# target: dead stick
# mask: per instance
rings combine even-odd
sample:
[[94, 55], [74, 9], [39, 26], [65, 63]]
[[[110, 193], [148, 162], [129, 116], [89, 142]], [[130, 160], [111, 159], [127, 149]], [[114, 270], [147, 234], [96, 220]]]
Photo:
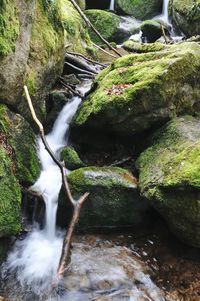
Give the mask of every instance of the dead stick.
[[93, 25], [87, 17], [83, 12], [78, 5], [74, 0], [70, 0], [70, 1], [73, 5], [80, 15], [84, 20], [87, 26], [92, 29], [97, 36], [113, 51], [119, 56], [121, 57], [122, 55], [113, 47], [111, 45], [98, 31]]
[[61, 257], [58, 270], [57, 271], [57, 275], [58, 279], [63, 276], [67, 266], [68, 266], [70, 257], [71, 257], [71, 247], [72, 237], [76, 223], [77, 223], [80, 215], [80, 211], [82, 207], [83, 204], [87, 198], [89, 194], [90, 193], [85, 193], [79, 200], [75, 206], [73, 216], [68, 230], [65, 236], [63, 245]]
[[115, 58], [117, 58], [117, 57], [104, 49], [98, 45], [92, 42], [92, 43], [96, 48], [109, 55]]
[[168, 44], [167, 38], [165, 32], [164, 26], [161, 24], [162, 33], [164, 37], [165, 43]]
[[83, 95], [76, 91], [68, 85], [65, 83], [65, 79], [62, 77], [60, 77], [59, 80], [62, 85], [72, 93], [77, 96], [81, 98], [83, 98]]
[[68, 62], [65, 62], [64, 64], [71, 67], [72, 68], [77, 71], [82, 72], [86, 74], [90, 75], [94, 77], [95, 75], [95, 73], [85, 70], [74, 65]]

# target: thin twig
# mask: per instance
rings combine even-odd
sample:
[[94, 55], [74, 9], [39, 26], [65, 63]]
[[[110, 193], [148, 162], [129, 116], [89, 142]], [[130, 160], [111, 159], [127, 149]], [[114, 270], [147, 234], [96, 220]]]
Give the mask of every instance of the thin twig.
[[113, 51], [119, 56], [121, 57], [122, 55], [113, 47], [112, 46], [98, 31], [93, 25], [87, 17], [83, 12], [78, 5], [74, 0], [70, 0], [70, 1], [78, 12], [85, 22], [88, 27], [93, 30], [96, 35], [105, 43], [108, 47], [109, 48]]
[[115, 58], [117, 58], [115, 55], [107, 51], [98, 45], [92, 42], [92, 43], [96, 48], [109, 55]]
[[164, 26], [161, 24], [162, 33], [164, 37], [165, 43], [168, 44], [167, 38], [165, 33]]
[[83, 95], [76, 91], [68, 85], [65, 83], [65, 79], [62, 77], [60, 77], [59, 80], [62, 85], [72, 93], [77, 96], [81, 98], [83, 98]]

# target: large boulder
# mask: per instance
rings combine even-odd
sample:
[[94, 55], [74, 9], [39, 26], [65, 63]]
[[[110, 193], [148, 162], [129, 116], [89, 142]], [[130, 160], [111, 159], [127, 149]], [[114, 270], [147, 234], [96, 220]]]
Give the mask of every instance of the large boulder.
[[188, 43], [186, 42], [178, 45], [166, 46], [165, 50], [140, 54], [131, 54], [118, 59], [105, 69], [98, 75], [94, 84], [93, 91], [82, 105], [77, 113], [74, 122], [75, 128], [93, 128], [116, 133], [119, 135], [130, 135], [145, 131], [153, 127], [157, 127], [166, 122], [176, 114], [191, 113], [198, 112], [200, 93], [199, 83], [200, 79], [200, 46], [196, 43]]
[[162, 36], [162, 27], [160, 23], [155, 20], [147, 20], [143, 22], [141, 26], [142, 35], [147, 41], [151, 43], [154, 42]]
[[188, 37], [200, 34], [200, 21], [199, 23], [200, 17], [200, 4], [199, 0], [172, 0], [170, 4], [170, 14], [174, 24]]
[[161, 0], [116, 0], [116, 10], [120, 13], [133, 16], [138, 19], [142, 20], [153, 17], [154, 16], [162, 12], [162, 5], [163, 1]]
[[[89, 192], [90, 194], [81, 211], [81, 216], [79, 222], [79, 226], [120, 226], [137, 224], [141, 221], [147, 208], [146, 203], [139, 195], [137, 188], [137, 181], [127, 170], [116, 167], [84, 167], [86, 168], [81, 168], [74, 171], [69, 174], [68, 179], [72, 193], [75, 199], [79, 197], [86, 192]], [[66, 197], [62, 188], [59, 198], [60, 206], [58, 214], [62, 219], [63, 215], [65, 220], [69, 211], [62, 206], [66, 206]]]
[[159, 126], [171, 118], [176, 114], [189, 113], [193, 113], [198, 110], [200, 94], [199, 84], [200, 76], [199, 70], [200, 66], [200, 46], [196, 43], [183, 43], [178, 45], [168, 46], [163, 51], [151, 52], [143, 54], [131, 54], [118, 59], [105, 69], [98, 75], [94, 84], [93, 93], [90, 94], [77, 113], [74, 122], [75, 127], [94, 128], [112, 132], [122, 135], [130, 135], [139, 133], [154, 127]]
[[2, 1], [0, 9], [0, 99], [0, 103], [4, 103], [25, 117], [28, 121], [32, 120], [24, 97], [22, 97], [23, 93], [23, 86], [25, 82], [28, 87], [38, 116], [43, 120], [45, 116], [45, 104], [46, 94], [54, 84], [56, 80], [62, 73], [64, 57], [64, 47], [66, 42], [72, 44], [71, 50], [79, 51], [86, 53], [86, 49], [90, 42], [89, 36], [83, 25], [81, 18], [72, 5], [69, 0], [53, 1], [45, 1], [39, 0], [35, 1], [15, 0]]
[[191, 245], [200, 247], [200, 208], [199, 204], [200, 192], [200, 119], [196, 119], [192, 117], [177, 118], [170, 122], [164, 127], [158, 131], [152, 139], [152, 146], [150, 147], [141, 154], [137, 162], [139, 169], [139, 181], [142, 195], [149, 199], [153, 205], [161, 214], [166, 220], [173, 233], [186, 243]]
[[[117, 37], [117, 33], [120, 23], [120, 18], [116, 15], [113, 13], [101, 10], [93, 9], [89, 10], [85, 10], [87, 11], [85, 13], [91, 22], [104, 38], [109, 41], [115, 41]], [[91, 38], [94, 42], [98, 44], [102, 44], [103, 43], [101, 39], [91, 30], [90, 29], [90, 34]]]

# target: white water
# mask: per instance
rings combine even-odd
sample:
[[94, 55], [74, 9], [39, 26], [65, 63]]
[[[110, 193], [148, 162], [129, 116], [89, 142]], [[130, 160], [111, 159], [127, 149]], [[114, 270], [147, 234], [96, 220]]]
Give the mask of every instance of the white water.
[[110, 9], [110, 11], [114, 11], [115, 9], [115, 0], [111, 0], [110, 3], [109, 11]]
[[168, 10], [169, 0], [163, 0], [163, 12], [162, 10], [163, 21], [166, 21], [164, 22], [169, 23], [169, 19]]
[[[42, 170], [39, 178], [32, 187], [32, 189], [41, 193], [42, 193], [45, 203], [46, 208], [45, 213], [45, 226], [43, 230], [36, 228], [23, 240], [18, 240], [15, 245], [13, 250], [8, 257], [1, 272], [4, 274], [2, 278], [6, 278], [7, 273], [15, 274], [16, 279], [25, 290], [29, 290], [35, 294], [40, 295], [49, 290], [55, 278], [56, 272], [58, 265], [62, 247], [63, 233], [56, 231], [56, 221], [57, 201], [62, 182], [60, 170], [46, 151], [40, 138], [38, 140], [38, 155], [41, 162]], [[69, 124], [73, 117], [81, 101], [80, 97], [74, 97], [70, 103], [66, 104], [58, 116], [54, 124], [52, 131], [46, 137], [47, 142], [52, 150], [56, 155], [58, 159], [61, 148], [67, 145], [69, 130]], [[82, 93], [87, 91], [91, 84], [87, 84], [80, 90]]]

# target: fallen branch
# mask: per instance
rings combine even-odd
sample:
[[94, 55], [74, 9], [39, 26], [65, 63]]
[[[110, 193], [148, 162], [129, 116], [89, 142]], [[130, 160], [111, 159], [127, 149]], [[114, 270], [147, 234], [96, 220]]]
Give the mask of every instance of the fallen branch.
[[162, 33], [166, 44], [168, 44], [168, 43], [165, 31], [164, 26], [161, 24]]
[[83, 57], [81, 58], [83, 58], [87, 61], [94, 64], [99, 65], [103, 67], [107, 67], [107, 65], [96, 61], [90, 59], [86, 57], [82, 54], [74, 52], [68, 51], [65, 52], [72, 55]]
[[76, 0], [70, 0], [70, 1], [78, 12], [85, 22], [88, 27], [93, 30], [96, 35], [108, 46], [108, 48], [115, 52], [117, 55], [121, 57], [122, 55], [113, 47], [112, 46], [98, 31], [93, 25], [87, 17], [83, 12], [75, 1]]
[[83, 95], [78, 92], [71, 87], [67, 84], [66, 85], [65, 81], [63, 77], [60, 77], [59, 80], [62, 85], [69, 91], [73, 94], [81, 98], [83, 98]]
[[68, 62], [65, 62], [64, 64], [71, 67], [72, 68], [77, 71], [90, 75], [94, 77], [96, 75], [94, 73], [80, 68]]
[[44, 133], [44, 129], [42, 124], [37, 117], [29, 94], [27, 86], [24, 86], [24, 89], [27, 100], [32, 117], [35, 122], [38, 126], [39, 130], [39, 133], [45, 148], [52, 159], [59, 168], [62, 176], [62, 181], [66, 197], [66, 199], [70, 201], [70, 205], [74, 208], [73, 216], [68, 231], [66, 231], [65, 237], [63, 243], [62, 252], [57, 272], [58, 278], [61, 278], [64, 274], [66, 267], [67, 264], [70, 260], [72, 236], [74, 231], [75, 226], [78, 220], [80, 215], [80, 211], [84, 202], [87, 198], [89, 194], [90, 193], [86, 193], [82, 196], [76, 201], [73, 199], [69, 186], [65, 172], [65, 168], [63, 164], [58, 160], [48, 144]]
[[69, 62], [70, 63], [77, 67], [90, 72], [94, 74], [95, 74], [99, 73], [95, 70], [94, 71], [94, 66], [92, 66], [89, 64], [84, 60], [80, 57], [75, 56], [66, 52], [65, 57], [65, 62]]
[[130, 156], [126, 158], [121, 159], [123, 160], [117, 161], [109, 165], [110, 167], [117, 166], [118, 166], [131, 160], [133, 158]]
[[109, 55], [115, 58], [118, 58], [116, 56], [109, 52], [104, 49], [98, 45], [92, 42], [92, 43], [96, 48]]

